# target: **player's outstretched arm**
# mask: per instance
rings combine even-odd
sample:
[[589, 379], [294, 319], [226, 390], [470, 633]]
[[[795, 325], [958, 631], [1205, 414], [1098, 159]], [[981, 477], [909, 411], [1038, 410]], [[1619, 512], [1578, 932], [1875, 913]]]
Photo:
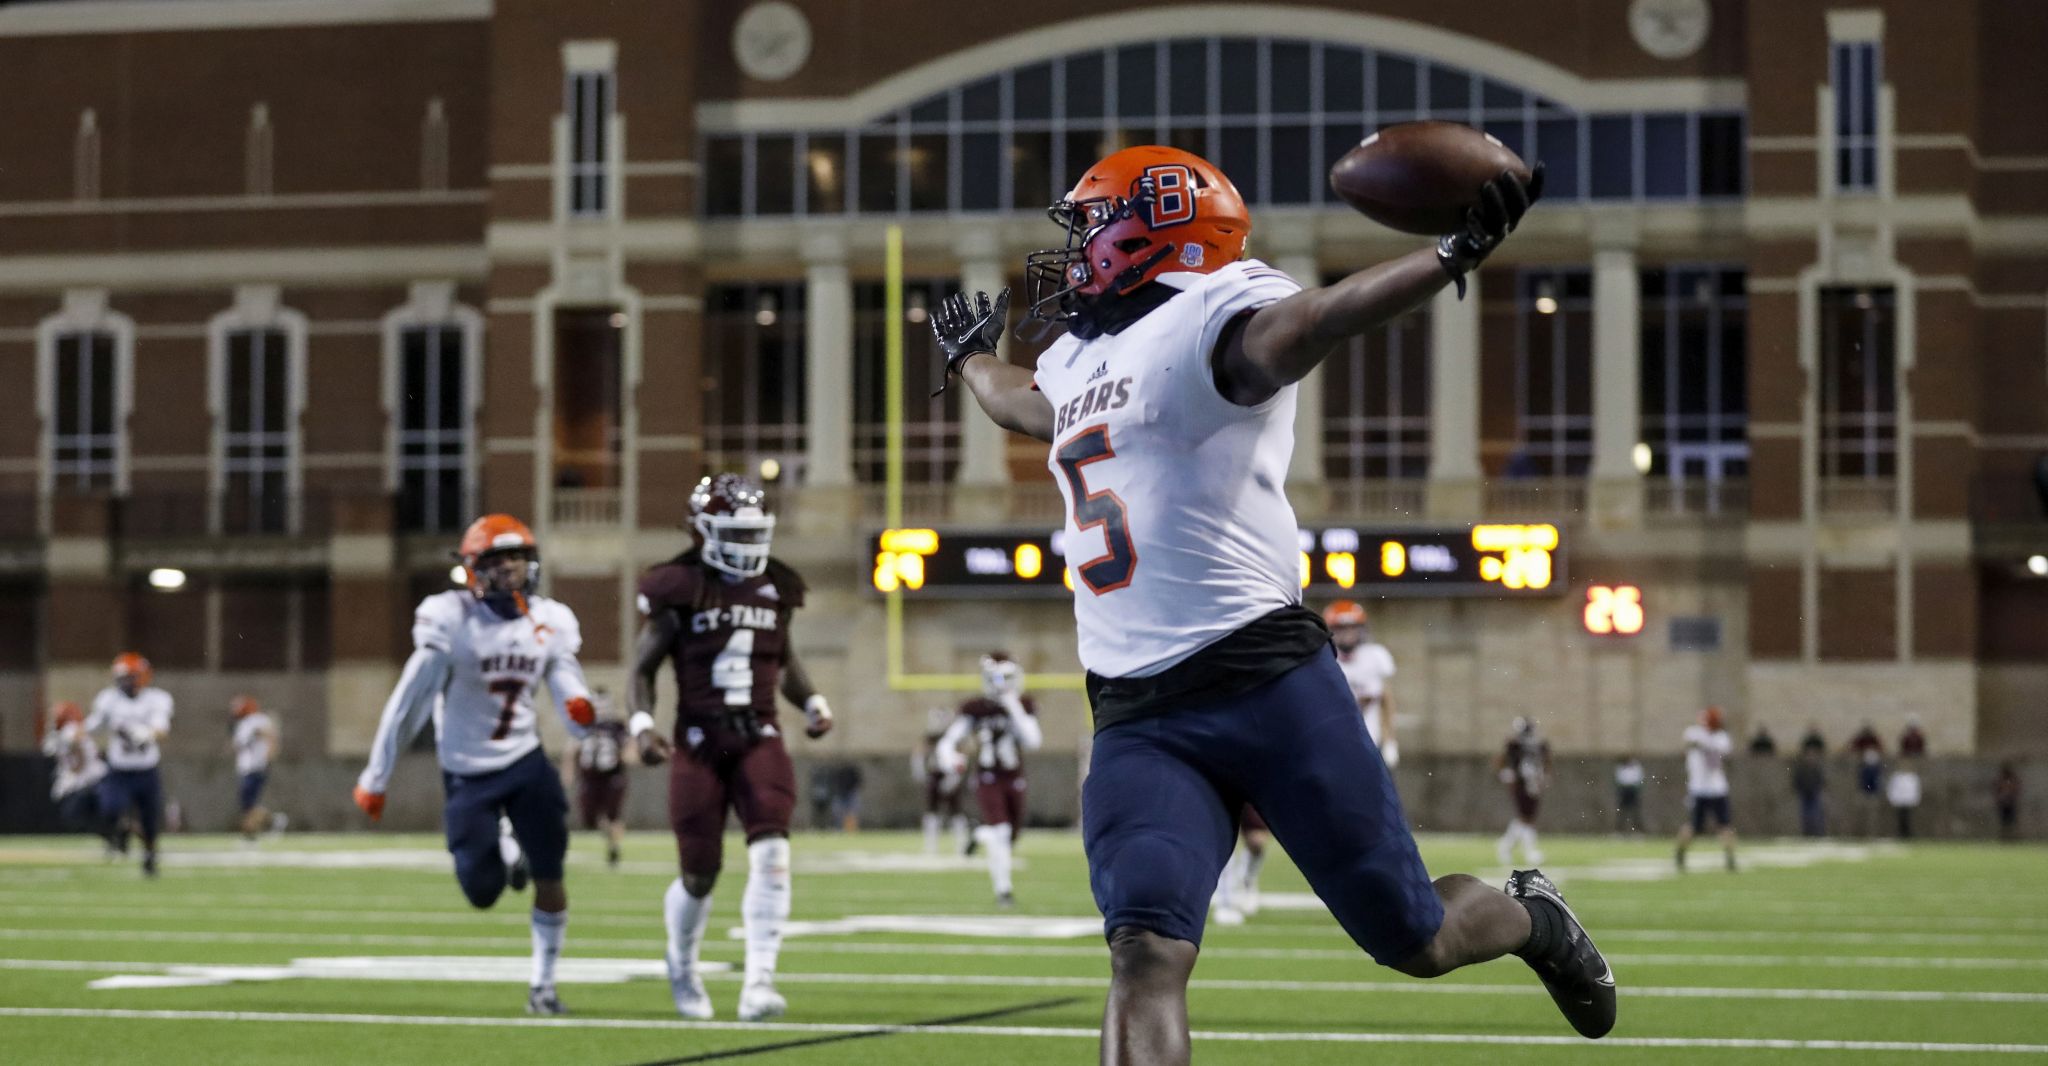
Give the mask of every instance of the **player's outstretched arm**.
[[1217, 386], [1224, 396], [1241, 405], [1259, 404], [1286, 386], [1302, 379], [1345, 339], [1370, 331], [1418, 307], [1454, 280], [1463, 292], [1463, 278], [1509, 235], [1542, 191], [1541, 166], [1527, 185], [1505, 172], [1480, 190], [1479, 205], [1470, 211], [1466, 230], [1443, 237], [1435, 248], [1416, 252], [1367, 268], [1326, 287], [1308, 289], [1266, 306], [1224, 329], [1213, 356]]
[[944, 300], [930, 318], [933, 333], [945, 361], [941, 392], [954, 375], [961, 377], [987, 415], [1004, 428], [1051, 443], [1055, 424], [1051, 404], [1033, 385], [1032, 372], [1003, 362], [996, 353], [1007, 318], [1009, 290], [1005, 289], [993, 300], [984, 292], [977, 292], [972, 305], [964, 294], [956, 294]]
[[[400, 751], [408, 745], [430, 718], [435, 698], [445, 687], [450, 671], [450, 662], [446, 652], [430, 647], [417, 647], [409, 658], [398, 682], [386, 703], [371, 747], [369, 761], [359, 776], [357, 785], [358, 803], [374, 818], [381, 814], [382, 800]], [[373, 804], [364, 804], [364, 796], [376, 797]]]
[[638, 744], [642, 763], [651, 765], [658, 764], [670, 754], [673, 745], [653, 727], [658, 675], [681, 625], [675, 611], [665, 609], [653, 612], [643, 623], [636, 641], [632, 671], [628, 688], [629, 732]]
[[1027, 711], [1019, 695], [1006, 692], [998, 700], [1007, 713], [1010, 728], [1023, 751], [1036, 751], [1042, 746], [1043, 732], [1036, 716]]

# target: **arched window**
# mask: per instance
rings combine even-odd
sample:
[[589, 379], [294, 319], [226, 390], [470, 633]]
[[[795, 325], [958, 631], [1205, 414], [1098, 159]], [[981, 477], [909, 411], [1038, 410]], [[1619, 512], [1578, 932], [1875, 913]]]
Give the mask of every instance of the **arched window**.
[[711, 132], [704, 141], [704, 213], [712, 218], [1038, 211], [1070, 186], [1084, 166], [1119, 146], [1165, 142], [1205, 155], [1225, 170], [1254, 205], [1334, 205], [1324, 177], [1330, 164], [1372, 130], [1397, 122], [1442, 118], [1483, 128], [1526, 157], [1547, 163], [1550, 196], [1562, 201], [1687, 201], [1737, 197], [1743, 192], [1744, 118], [1737, 110], [1579, 110], [1472, 70], [1399, 52], [1302, 39], [1213, 36], [1108, 46], [1023, 65], [936, 93], [850, 128], [762, 128]]

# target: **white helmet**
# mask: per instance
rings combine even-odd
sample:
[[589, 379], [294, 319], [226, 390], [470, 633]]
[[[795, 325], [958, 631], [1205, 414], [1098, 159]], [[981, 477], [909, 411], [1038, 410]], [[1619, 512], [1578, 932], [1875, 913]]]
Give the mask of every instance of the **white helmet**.
[[775, 519], [767, 510], [765, 491], [751, 479], [736, 473], [720, 473], [702, 478], [690, 495], [691, 526], [702, 539], [702, 559], [707, 566], [737, 577], [748, 578], [762, 574], [767, 566]]

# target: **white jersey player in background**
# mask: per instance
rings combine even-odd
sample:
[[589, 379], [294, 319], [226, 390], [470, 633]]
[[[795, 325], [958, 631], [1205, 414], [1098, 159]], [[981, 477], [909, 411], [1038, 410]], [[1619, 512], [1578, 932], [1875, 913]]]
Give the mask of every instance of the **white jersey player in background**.
[[568, 840], [567, 801], [560, 782], [540, 746], [534, 707], [535, 690], [544, 680], [573, 737], [580, 738], [596, 716], [577, 656], [581, 643], [577, 618], [566, 605], [532, 592], [539, 579], [539, 550], [528, 527], [508, 515], [480, 517], [467, 531], [459, 549], [468, 589], [430, 595], [417, 607], [412, 632], [415, 649], [384, 709], [369, 760], [355, 788], [355, 802], [374, 820], [381, 817], [389, 781], [400, 753], [431, 716], [445, 791], [444, 828], [459, 884], [474, 907], [490, 908], [507, 886], [522, 890], [529, 872], [536, 890], [531, 918], [532, 966], [527, 1010], [537, 1014], [566, 1014], [554, 987], [555, 964], [565, 937], [567, 899], [562, 870]]
[[1369, 734], [1390, 770], [1399, 764], [1399, 749], [1395, 729], [1393, 702], [1388, 683], [1395, 674], [1395, 663], [1388, 648], [1371, 639], [1368, 616], [1364, 608], [1353, 601], [1341, 600], [1332, 603], [1323, 611], [1340, 666], [1364, 717]]
[[231, 700], [231, 737], [229, 747], [235, 759], [238, 807], [241, 815], [240, 828], [245, 841], [253, 843], [258, 832], [266, 827], [275, 832], [282, 832], [287, 818], [281, 813], [274, 814], [262, 805], [262, 797], [279, 744], [279, 734], [273, 717], [262, 709], [254, 696], [240, 695]]
[[135, 652], [119, 654], [112, 665], [113, 684], [96, 695], [84, 726], [87, 733], [104, 737], [101, 745], [109, 770], [97, 788], [101, 816], [118, 821], [133, 811], [143, 845], [142, 872], [151, 878], [157, 873], [157, 838], [164, 807], [160, 768], [162, 740], [168, 735], [175, 707], [169, 693], [152, 685], [153, 672], [147, 660]]
[[83, 712], [75, 702], [61, 701], [52, 708], [49, 729], [42, 741], [41, 752], [54, 760], [51, 797], [66, 828], [91, 831], [106, 841], [108, 858], [114, 858], [126, 847], [125, 836], [117, 834], [113, 819], [101, 815], [97, 789], [109, 770], [91, 734], [85, 729]]
[[1733, 739], [1726, 730], [1720, 708], [1710, 706], [1703, 711], [1699, 723], [1685, 729], [1688, 820], [1682, 824], [1678, 835], [1675, 860], [1679, 871], [1685, 871], [1687, 850], [1696, 833], [1705, 832], [1709, 820], [1715, 823], [1724, 853], [1725, 866], [1732, 873], [1736, 868], [1736, 838], [1730, 811], [1727, 761], [1734, 748]]

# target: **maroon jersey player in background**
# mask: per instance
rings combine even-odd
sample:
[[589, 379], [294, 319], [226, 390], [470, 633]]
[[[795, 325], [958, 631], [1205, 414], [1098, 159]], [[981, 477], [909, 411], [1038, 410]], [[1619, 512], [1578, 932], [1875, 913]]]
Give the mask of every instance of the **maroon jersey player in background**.
[[[746, 939], [745, 980], [736, 1012], [743, 1022], [775, 1017], [787, 1008], [773, 981], [783, 927], [791, 908], [789, 828], [796, 797], [794, 774], [775, 712], [777, 691], [803, 709], [812, 739], [829, 732], [833, 715], [795, 658], [789, 639], [790, 614], [804, 603], [804, 584], [793, 570], [768, 555], [774, 524], [761, 487], [746, 476], [724, 473], [702, 479], [690, 496], [694, 548], [642, 576], [638, 605], [645, 619], [636, 647], [629, 727], [647, 763], [673, 756], [668, 809], [678, 844], [681, 875], [666, 891], [667, 961], [675, 1007], [686, 1018], [706, 1020], [714, 1014], [697, 969], [698, 948], [709, 914], [710, 896], [722, 865], [722, 835], [729, 808], [739, 816], [748, 842], [748, 879], [741, 900]], [[673, 743], [652, 729], [656, 677], [666, 661], [673, 661], [679, 701]]]
[[1026, 792], [1023, 753], [1039, 749], [1043, 739], [1034, 704], [1023, 692], [1023, 671], [1005, 652], [997, 651], [982, 658], [983, 695], [963, 703], [955, 720], [935, 745], [941, 766], [956, 767], [964, 765], [958, 747], [971, 733], [978, 748], [972, 773], [983, 824], [974, 831], [975, 840], [985, 852], [998, 905], [1006, 909], [1015, 906], [1012, 882], [1012, 845], [1023, 827]]

